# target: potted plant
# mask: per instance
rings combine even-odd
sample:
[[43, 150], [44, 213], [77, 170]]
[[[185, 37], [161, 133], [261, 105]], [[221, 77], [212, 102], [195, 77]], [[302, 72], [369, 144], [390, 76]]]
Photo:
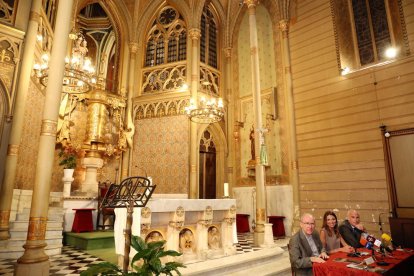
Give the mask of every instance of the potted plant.
[[76, 167], [77, 152], [76, 151], [73, 147], [69, 146], [65, 147], [62, 147], [58, 155], [61, 159], [59, 163], [60, 166], [63, 166], [64, 169], [75, 169]]
[[185, 267], [182, 263], [176, 262], [166, 262], [164, 265], [159, 258], [166, 256], [179, 256], [183, 254], [173, 250], [164, 250], [165, 240], [146, 243], [140, 236], [132, 236], [131, 241], [131, 245], [137, 252], [131, 262], [131, 266], [135, 272], [124, 272], [116, 265], [108, 262], [104, 262], [93, 265], [85, 271], [81, 272], [80, 276], [109, 275], [131, 275], [148, 276], [165, 274], [166, 275], [173, 275], [171, 271], [175, 271], [177, 275], [181, 275], [178, 269], [180, 267]]

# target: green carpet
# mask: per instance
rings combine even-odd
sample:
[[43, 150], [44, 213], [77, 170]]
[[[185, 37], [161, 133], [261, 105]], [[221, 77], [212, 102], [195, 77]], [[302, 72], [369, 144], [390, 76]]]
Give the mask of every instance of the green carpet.
[[108, 248], [114, 248], [114, 236], [113, 231], [98, 231], [94, 232], [77, 233], [69, 232], [64, 232], [64, 244], [73, 246], [82, 250], [88, 250]]
[[114, 264], [118, 264], [118, 260], [117, 257], [114, 246], [113, 248], [95, 249], [90, 250], [86, 250], [87, 253], [100, 258], [106, 261], [110, 262]]

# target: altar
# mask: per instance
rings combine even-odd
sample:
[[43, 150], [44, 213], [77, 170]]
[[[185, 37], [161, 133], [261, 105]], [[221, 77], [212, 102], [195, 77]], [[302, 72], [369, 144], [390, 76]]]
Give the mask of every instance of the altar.
[[[236, 249], [234, 244], [237, 243], [237, 237], [235, 220], [236, 216], [236, 199], [168, 199], [156, 198], [150, 200], [144, 208], [134, 208], [132, 230], [132, 234], [136, 236], [140, 236], [147, 242], [161, 240], [166, 240], [166, 250], [174, 250], [183, 253], [178, 260], [184, 263], [188, 263], [227, 256], [236, 254]], [[114, 226], [114, 232], [116, 252], [118, 256], [118, 263], [122, 264], [124, 249], [124, 230], [126, 223], [127, 212], [126, 208], [115, 208], [116, 219]], [[130, 259], [137, 253], [131, 248]]]

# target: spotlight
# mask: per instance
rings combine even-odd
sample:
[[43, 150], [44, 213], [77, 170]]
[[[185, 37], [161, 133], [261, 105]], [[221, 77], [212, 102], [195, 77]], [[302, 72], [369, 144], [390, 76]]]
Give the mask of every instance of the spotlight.
[[388, 58], [395, 58], [397, 55], [397, 49], [393, 47], [388, 47], [390, 48], [387, 48], [385, 52], [385, 56]]
[[387, 138], [389, 138], [391, 136], [389, 132], [387, 132], [383, 135]]

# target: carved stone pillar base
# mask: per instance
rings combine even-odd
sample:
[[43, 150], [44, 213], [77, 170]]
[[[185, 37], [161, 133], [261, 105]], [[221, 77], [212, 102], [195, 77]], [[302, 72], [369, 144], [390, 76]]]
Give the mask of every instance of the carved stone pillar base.
[[269, 248], [274, 247], [276, 246], [274, 242], [273, 236], [272, 225], [274, 225], [270, 223], [266, 223], [264, 224], [265, 228], [264, 235], [264, 240], [263, 244], [259, 245], [263, 248]]
[[264, 243], [264, 239], [265, 233], [263, 232], [257, 232], [255, 231], [253, 235], [254, 240], [254, 244], [255, 246], [259, 246], [263, 244]]
[[49, 273], [50, 261], [48, 260], [43, 262], [37, 263], [33, 263], [27, 264], [19, 263], [15, 264], [15, 276], [25, 276], [29, 275], [34, 276], [40, 276], [49, 275]]
[[81, 191], [87, 195], [87, 196], [91, 196], [96, 197], [98, 194], [98, 192], [97, 169], [102, 167], [103, 165], [103, 159], [95, 157], [87, 157], [82, 160], [82, 166], [87, 169], [86, 170], [85, 175], [85, 180], [82, 184], [81, 187]]

